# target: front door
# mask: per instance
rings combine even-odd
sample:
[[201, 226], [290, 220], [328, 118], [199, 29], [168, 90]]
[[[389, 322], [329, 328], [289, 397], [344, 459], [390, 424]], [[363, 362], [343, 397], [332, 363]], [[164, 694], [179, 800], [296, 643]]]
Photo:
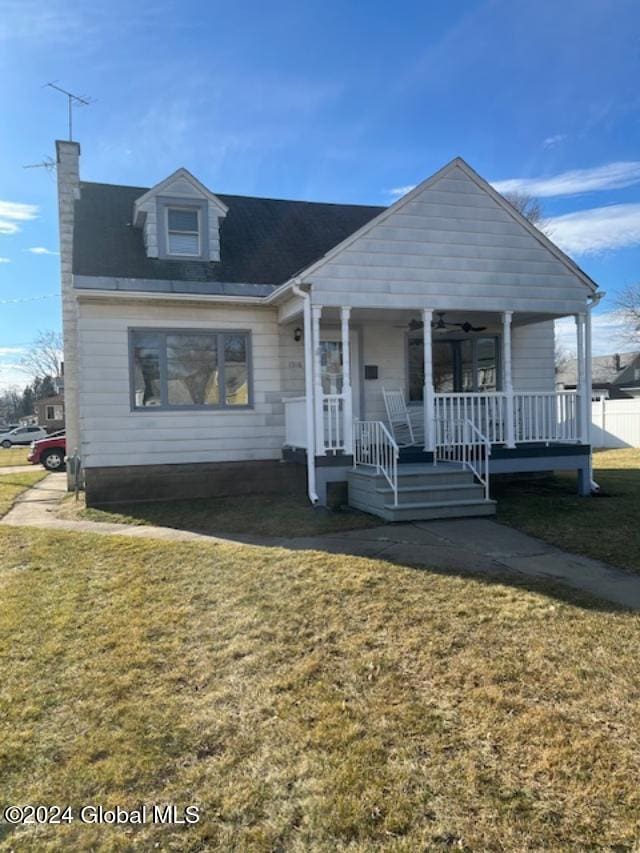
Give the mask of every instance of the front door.
[[[320, 339], [321, 361], [321, 374], [323, 394], [342, 394], [343, 370], [342, 346], [340, 329], [321, 329]], [[358, 331], [350, 330], [350, 351], [353, 418], [360, 418], [360, 371]]]

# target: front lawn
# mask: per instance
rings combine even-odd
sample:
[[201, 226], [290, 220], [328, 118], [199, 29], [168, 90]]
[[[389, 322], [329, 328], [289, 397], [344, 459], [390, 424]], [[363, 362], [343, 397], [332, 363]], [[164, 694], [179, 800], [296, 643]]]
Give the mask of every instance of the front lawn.
[[0, 773], [3, 802], [137, 807], [154, 803], [200, 806], [201, 822], [193, 826], [110, 827], [80, 824], [14, 830], [4, 826], [4, 849], [57, 850], [296, 851], [535, 850], [632, 849], [640, 834], [640, 711], [639, 616], [567, 601], [521, 587], [414, 570], [378, 561], [320, 553], [222, 544], [174, 543], [0, 527]]
[[26, 466], [31, 464], [26, 460], [30, 450], [28, 447], [16, 446], [17, 447], [5, 448], [0, 447], [0, 467], [24, 465]]
[[47, 472], [43, 470], [30, 471], [23, 473], [19, 473], [0, 475], [0, 518], [8, 512], [18, 496], [28, 488], [34, 485], [46, 476]]
[[346, 507], [336, 512], [320, 507], [313, 508], [305, 497], [252, 496], [166, 501], [118, 505], [108, 509], [86, 508], [83, 497], [79, 501], [68, 497], [58, 511], [58, 517], [137, 525], [155, 525], [212, 534], [228, 534], [253, 536], [296, 537], [311, 536], [376, 526], [383, 523], [381, 519]]
[[498, 485], [493, 489], [493, 495], [498, 501], [498, 520], [564, 548], [640, 573], [640, 450], [634, 449], [601, 451], [594, 454], [594, 476], [602, 490], [601, 495], [593, 498], [579, 497], [576, 493], [576, 480], [574, 475], [559, 474], [543, 481], [530, 480]]

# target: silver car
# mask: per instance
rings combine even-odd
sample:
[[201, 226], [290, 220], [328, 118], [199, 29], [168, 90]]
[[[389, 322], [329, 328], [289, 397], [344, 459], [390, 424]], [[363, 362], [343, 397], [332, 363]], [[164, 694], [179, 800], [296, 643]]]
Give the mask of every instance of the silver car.
[[9, 448], [16, 445], [28, 445], [32, 442], [45, 438], [49, 435], [44, 428], [37, 426], [21, 426], [10, 431], [10, 432], [0, 435], [0, 445], [4, 448]]

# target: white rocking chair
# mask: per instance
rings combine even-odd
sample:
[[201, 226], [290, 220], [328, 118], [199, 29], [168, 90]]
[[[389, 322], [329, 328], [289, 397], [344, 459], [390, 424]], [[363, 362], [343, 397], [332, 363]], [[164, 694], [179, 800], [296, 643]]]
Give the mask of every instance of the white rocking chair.
[[387, 390], [383, 388], [382, 391], [387, 417], [392, 434], [398, 445], [402, 447], [413, 446], [416, 442], [413, 428], [407, 408], [402, 390]]

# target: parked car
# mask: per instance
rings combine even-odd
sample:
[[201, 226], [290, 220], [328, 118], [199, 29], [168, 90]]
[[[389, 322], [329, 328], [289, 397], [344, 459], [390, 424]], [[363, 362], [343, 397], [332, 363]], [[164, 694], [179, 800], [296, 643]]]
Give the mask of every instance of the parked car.
[[34, 441], [45, 438], [49, 435], [44, 428], [37, 426], [23, 426], [12, 430], [4, 435], [0, 436], [0, 445], [4, 448], [9, 448], [16, 445], [27, 445]]
[[0, 426], [0, 440], [6, 434], [12, 431], [20, 426], [19, 424], [10, 424], [6, 425]]
[[41, 463], [48, 471], [65, 471], [66, 439], [64, 432], [59, 432], [40, 440], [33, 442], [30, 453], [27, 460], [33, 464]]

